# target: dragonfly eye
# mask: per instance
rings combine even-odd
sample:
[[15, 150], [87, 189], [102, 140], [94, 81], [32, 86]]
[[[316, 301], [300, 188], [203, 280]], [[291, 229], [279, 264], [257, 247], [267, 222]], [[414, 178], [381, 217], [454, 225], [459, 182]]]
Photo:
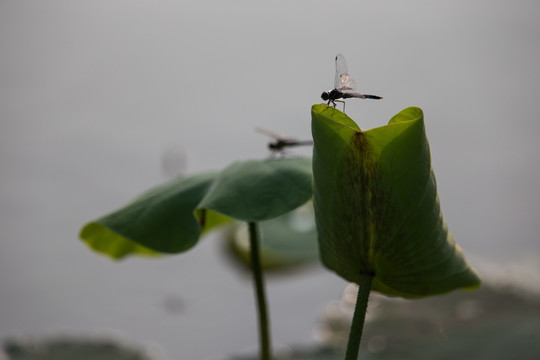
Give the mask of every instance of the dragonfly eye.
[[329, 93], [326, 91], [321, 94], [321, 98], [325, 101], [329, 99]]

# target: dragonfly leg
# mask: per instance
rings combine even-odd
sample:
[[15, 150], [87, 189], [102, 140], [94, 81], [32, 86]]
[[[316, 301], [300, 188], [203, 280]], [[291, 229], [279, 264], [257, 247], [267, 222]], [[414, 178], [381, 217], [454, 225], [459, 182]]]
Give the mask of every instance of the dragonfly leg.
[[343, 104], [343, 112], [345, 112], [345, 101], [343, 100], [333, 100], [335, 101], [334, 104], [334, 107], [336, 107], [336, 104], [335, 103], [336, 102], [344, 103]]

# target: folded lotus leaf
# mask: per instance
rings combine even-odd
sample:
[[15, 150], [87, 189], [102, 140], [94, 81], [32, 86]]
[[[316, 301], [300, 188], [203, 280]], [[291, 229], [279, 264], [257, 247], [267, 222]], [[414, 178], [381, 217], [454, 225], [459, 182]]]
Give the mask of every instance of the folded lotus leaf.
[[323, 263], [348, 281], [359, 282], [361, 276], [368, 274], [373, 276], [372, 289], [391, 296], [400, 296], [410, 298], [433, 295], [448, 292], [458, 288], [474, 288], [480, 284], [479, 277], [466, 261], [443, 219], [437, 194], [435, 176], [431, 167], [430, 152], [421, 109], [413, 107], [405, 109], [391, 119], [388, 125], [362, 132], [354, 121], [340, 111], [325, 105], [313, 105], [312, 110], [312, 130], [314, 142], [313, 165], [313, 184], [315, 215], [319, 237], [320, 252]]

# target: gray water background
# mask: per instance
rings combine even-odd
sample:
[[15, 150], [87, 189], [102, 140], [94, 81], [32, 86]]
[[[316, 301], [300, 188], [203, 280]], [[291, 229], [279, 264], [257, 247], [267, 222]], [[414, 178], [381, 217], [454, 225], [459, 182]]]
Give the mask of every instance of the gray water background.
[[[159, 260], [129, 259], [118, 264], [89, 251], [76, 235], [83, 224], [122, 205], [142, 191], [166, 180], [161, 163], [165, 153], [186, 153], [188, 173], [222, 168], [235, 160], [266, 157], [266, 138], [254, 132], [256, 125], [299, 138], [310, 138], [310, 105], [320, 102], [320, 93], [333, 85], [335, 55], [343, 52], [360, 91], [384, 96], [384, 101], [348, 101], [347, 112], [364, 129], [383, 125], [396, 113], [409, 105], [423, 108], [443, 212], [451, 231], [474, 265], [486, 275], [508, 277], [540, 289], [540, 247], [540, 168], [538, 135], [540, 131], [540, 3], [536, 1], [343, 1], [275, 1], [262, 3], [249, 1], [21, 1], [1, 1], [0, 7], [0, 340], [23, 334], [35, 336], [112, 334], [157, 348], [165, 359], [214, 359], [256, 347], [255, 311], [250, 278], [230, 265], [221, 254], [219, 236], [209, 237], [188, 253]], [[274, 342], [280, 344], [313, 343], [311, 332], [324, 305], [340, 296], [345, 282], [317, 265], [294, 276], [268, 278]], [[309, 150], [299, 150], [295, 153], [309, 155]]]

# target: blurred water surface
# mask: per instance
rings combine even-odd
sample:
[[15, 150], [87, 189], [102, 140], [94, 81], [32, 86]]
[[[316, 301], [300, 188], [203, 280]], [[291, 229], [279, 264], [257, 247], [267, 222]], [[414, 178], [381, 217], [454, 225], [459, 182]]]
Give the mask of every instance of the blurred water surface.
[[[221, 256], [219, 236], [209, 237], [188, 253], [158, 260], [130, 259], [118, 264], [89, 252], [76, 236], [84, 223], [121, 206], [140, 192], [165, 180], [161, 163], [170, 149], [185, 149], [188, 173], [221, 168], [235, 160], [267, 156], [266, 138], [253, 130], [258, 126], [303, 139], [310, 136], [310, 105], [320, 102], [320, 92], [332, 87], [335, 54], [344, 53], [361, 92], [384, 95], [382, 102], [348, 101], [347, 112], [363, 129], [381, 125], [406, 106], [423, 107], [445, 220], [472, 263], [485, 273], [535, 286], [539, 283], [540, 253], [538, 218], [540, 206], [539, 118], [540, 64], [540, 3], [533, 1], [511, 3], [500, 0], [471, 2], [385, 1], [296, 2], [274, 1], [269, 3], [202, 1], [108, 1], [76, 2], [56, 0], [40, 2], [22, 1], [0, 3], [0, 243], [0, 338], [21, 335], [116, 333], [142, 343], [159, 344], [166, 358], [209, 359], [256, 347], [255, 314], [250, 279], [236, 270]], [[318, 266], [293, 276], [270, 277], [268, 290], [275, 343], [287, 344], [313, 342], [311, 331], [323, 306], [340, 295], [345, 282]], [[298, 149], [295, 154], [309, 155], [309, 150]]]

